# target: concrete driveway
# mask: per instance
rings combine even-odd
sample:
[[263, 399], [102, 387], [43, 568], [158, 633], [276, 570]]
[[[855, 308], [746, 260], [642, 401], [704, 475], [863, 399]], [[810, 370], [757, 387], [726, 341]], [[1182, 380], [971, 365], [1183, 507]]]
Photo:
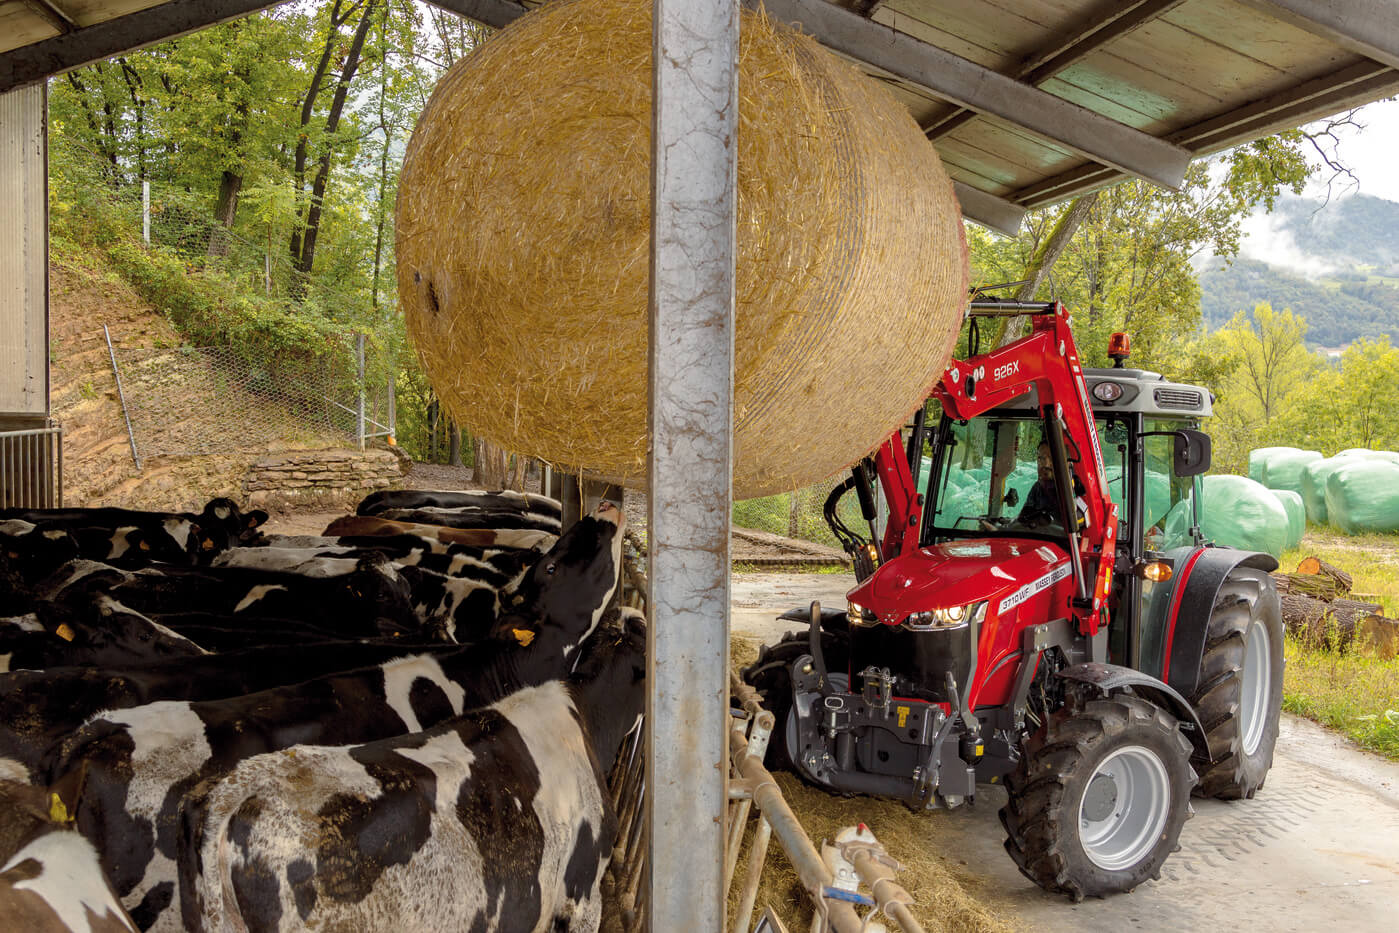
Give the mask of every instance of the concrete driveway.
[[[1195, 814], [1182, 831], [1181, 849], [1167, 861], [1160, 880], [1145, 884], [1131, 894], [1074, 905], [1063, 897], [1047, 895], [1020, 874], [1002, 848], [1004, 836], [997, 814], [1006, 797], [1001, 787], [982, 787], [975, 807], [911, 818], [930, 820], [930, 840], [958, 871], [966, 889], [1028, 930], [1121, 931], [1218, 931], [1239, 929], [1268, 931], [1391, 931], [1399, 928], [1399, 765], [1371, 754], [1311, 722], [1284, 714], [1274, 764], [1265, 786], [1252, 801], [1194, 800]], [[773, 616], [817, 598], [825, 607], [840, 607], [854, 579], [847, 575], [738, 574], [733, 577], [732, 626], [734, 633], [775, 641], [788, 626]]]

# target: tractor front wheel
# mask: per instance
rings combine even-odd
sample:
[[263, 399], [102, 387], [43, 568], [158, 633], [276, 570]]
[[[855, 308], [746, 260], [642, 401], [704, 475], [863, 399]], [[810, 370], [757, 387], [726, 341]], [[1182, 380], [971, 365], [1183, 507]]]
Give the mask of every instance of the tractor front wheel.
[[1196, 790], [1197, 795], [1230, 799], [1251, 798], [1262, 785], [1270, 768], [1278, 732], [1283, 683], [1283, 625], [1278, 594], [1267, 573], [1239, 566], [1221, 584], [1210, 616], [1197, 690], [1191, 700], [1203, 725], [1213, 765], [1203, 772]]
[[1047, 891], [1067, 894], [1075, 900], [1129, 891], [1149, 878], [1156, 878], [1167, 856], [1175, 849], [1182, 826], [1191, 813], [1189, 798], [1196, 777], [1189, 763], [1191, 747], [1174, 718], [1149, 702], [1134, 696], [1122, 695], [1087, 701], [1079, 711], [1060, 710], [1026, 744], [1018, 769], [1006, 780], [1010, 798], [999, 814], [1008, 836], [1004, 846], [1023, 874]]

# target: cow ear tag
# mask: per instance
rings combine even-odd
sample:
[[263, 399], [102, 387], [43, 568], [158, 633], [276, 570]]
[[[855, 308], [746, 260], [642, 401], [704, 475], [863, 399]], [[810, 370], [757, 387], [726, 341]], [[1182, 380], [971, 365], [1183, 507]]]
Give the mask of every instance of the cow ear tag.
[[65, 623], [61, 623], [55, 630], [56, 635], [66, 641], [73, 641], [75, 637], [75, 633], [73, 629]]
[[148, 542], [143, 540], [138, 543], [138, 548], [141, 550], [146, 551], [150, 550], [150, 546]]
[[55, 823], [67, 823], [72, 821], [72, 817], [69, 814], [65, 805], [57, 793], [50, 793], [49, 820]]
[[511, 629], [518, 643], [522, 646], [527, 646], [531, 644], [537, 634], [534, 631], [526, 629]]

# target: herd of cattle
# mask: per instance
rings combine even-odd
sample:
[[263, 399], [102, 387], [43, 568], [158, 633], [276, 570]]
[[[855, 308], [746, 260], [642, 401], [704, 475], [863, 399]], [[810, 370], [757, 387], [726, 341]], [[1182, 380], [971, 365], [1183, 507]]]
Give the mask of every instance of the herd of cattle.
[[216, 498], [199, 514], [86, 509], [0, 511], [0, 926], [26, 930], [597, 930], [601, 917], [600, 885], [618, 823], [604, 777], [643, 712], [646, 632], [640, 613], [617, 606], [624, 518], [609, 502], [562, 531], [558, 501], [524, 493], [386, 491], [374, 494], [316, 538], [263, 534], [265, 515]]

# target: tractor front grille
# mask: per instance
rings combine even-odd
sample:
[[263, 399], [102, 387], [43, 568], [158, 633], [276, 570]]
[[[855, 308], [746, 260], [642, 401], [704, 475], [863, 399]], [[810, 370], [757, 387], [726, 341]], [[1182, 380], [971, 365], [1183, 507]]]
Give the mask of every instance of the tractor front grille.
[[1190, 410], [1200, 410], [1203, 406], [1203, 395], [1200, 391], [1172, 388], [1159, 388], [1154, 391], [1155, 402], [1158, 406], [1165, 409]]

